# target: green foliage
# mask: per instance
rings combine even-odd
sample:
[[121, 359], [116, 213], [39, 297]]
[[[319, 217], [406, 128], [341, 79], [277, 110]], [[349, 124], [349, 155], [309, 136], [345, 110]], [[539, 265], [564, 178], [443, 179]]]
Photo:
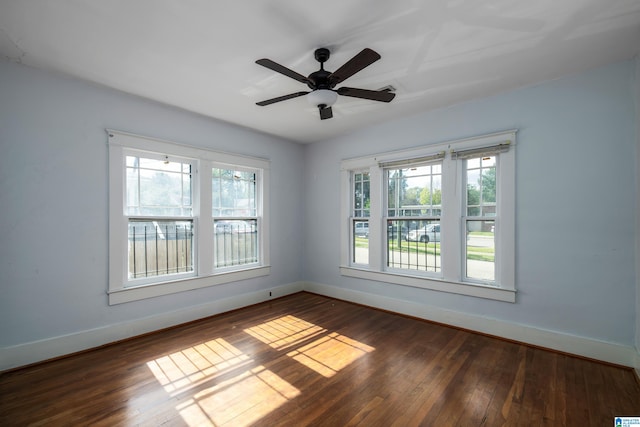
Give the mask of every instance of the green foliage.
[[419, 193], [420, 189], [419, 187], [414, 187], [406, 189], [406, 190], [401, 201], [401, 205], [404, 206], [411, 205], [415, 205], [419, 203], [420, 195]]
[[436, 189], [432, 191], [428, 188], [423, 188], [420, 193], [419, 199], [420, 205], [441, 205], [442, 201], [442, 193], [441, 189]]
[[467, 205], [470, 206], [476, 206], [480, 204], [480, 192], [477, 187], [473, 184], [467, 184]]
[[467, 183], [467, 206], [477, 206], [486, 203], [496, 203], [496, 168], [489, 168], [483, 170], [482, 176], [478, 179], [477, 184]]
[[484, 202], [496, 202], [496, 169], [494, 168], [484, 169], [481, 180], [482, 184], [482, 194]]

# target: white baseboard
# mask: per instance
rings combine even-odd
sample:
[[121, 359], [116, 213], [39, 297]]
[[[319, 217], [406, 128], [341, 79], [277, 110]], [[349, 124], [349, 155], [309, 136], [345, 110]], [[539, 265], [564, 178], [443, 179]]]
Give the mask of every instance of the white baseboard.
[[266, 301], [278, 297], [302, 291], [304, 285], [302, 281], [218, 300], [187, 308], [140, 319], [115, 324], [62, 336], [55, 337], [8, 347], [0, 348], [0, 372], [10, 369], [78, 352], [166, 328], [196, 320]]
[[305, 282], [304, 290], [322, 295], [423, 319], [458, 327], [473, 331], [545, 348], [624, 366], [636, 368], [636, 372], [640, 372], [640, 355], [634, 347], [621, 345], [563, 333], [555, 331], [545, 330], [521, 324], [516, 324], [499, 320], [443, 309], [436, 307], [333, 286], [309, 282]]

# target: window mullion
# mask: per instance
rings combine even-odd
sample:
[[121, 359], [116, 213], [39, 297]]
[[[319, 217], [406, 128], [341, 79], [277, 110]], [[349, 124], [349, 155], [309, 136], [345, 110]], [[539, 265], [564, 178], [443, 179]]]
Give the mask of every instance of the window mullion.
[[464, 249], [462, 240], [464, 223], [461, 219], [463, 206], [463, 195], [460, 188], [464, 188], [463, 182], [464, 178], [462, 167], [458, 167], [458, 162], [446, 157], [442, 164], [442, 212], [440, 220], [442, 236], [446, 236], [440, 243], [442, 276], [445, 280], [460, 281], [462, 276], [461, 267], [462, 253]]
[[353, 247], [352, 234], [351, 230], [352, 224], [353, 209], [352, 205], [353, 189], [351, 181], [351, 171], [342, 169], [340, 178], [341, 180], [341, 201], [340, 205], [341, 213], [340, 232], [341, 239], [340, 252], [340, 262], [342, 266], [347, 266], [351, 264], [351, 252]]
[[515, 238], [513, 238], [515, 231], [515, 154], [513, 150], [501, 154], [498, 159], [496, 175], [497, 189], [496, 200], [498, 204], [498, 210], [496, 215], [500, 223], [496, 223], [496, 250], [495, 255], [498, 260], [496, 267], [496, 280], [500, 287], [515, 290]]
[[109, 291], [114, 291], [122, 288], [127, 279], [127, 220], [124, 216], [127, 203], [127, 195], [125, 189], [126, 175], [126, 168], [124, 150], [122, 147], [115, 145], [109, 145], [110, 156], [109, 171], [109, 186], [115, 191], [110, 191], [109, 212], [110, 243], [109, 248]]
[[212, 165], [210, 161], [204, 160], [200, 160], [196, 165], [195, 172], [193, 200], [194, 206], [194, 216], [196, 224], [196, 244], [198, 249], [196, 263], [196, 270], [198, 275], [205, 275], [213, 273], [213, 238], [214, 234], [213, 229], [212, 204]]
[[257, 173], [257, 180], [258, 180], [256, 188], [257, 193], [256, 197], [257, 209], [256, 213], [258, 230], [260, 230], [259, 235], [261, 237], [258, 241], [258, 259], [261, 265], [270, 265], [270, 252], [268, 249], [270, 238], [269, 233], [270, 227], [268, 226], [270, 209], [269, 204], [270, 199], [269, 195], [270, 181], [270, 171], [267, 169], [261, 169], [255, 173]]
[[369, 265], [371, 269], [379, 271], [383, 270], [383, 265], [385, 254], [383, 249], [385, 245], [385, 233], [382, 232], [387, 228], [383, 227], [384, 209], [383, 190], [384, 182], [384, 169], [377, 167], [372, 167], [369, 169], [370, 179], [370, 206], [369, 229]]

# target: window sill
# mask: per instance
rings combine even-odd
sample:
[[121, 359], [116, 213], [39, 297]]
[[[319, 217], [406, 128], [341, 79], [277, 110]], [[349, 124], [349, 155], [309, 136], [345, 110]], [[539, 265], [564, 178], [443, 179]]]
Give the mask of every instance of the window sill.
[[506, 302], [515, 303], [516, 291], [511, 289], [506, 289], [467, 283], [449, 281], [438, 279], [413, 276], [387, 272], [381, 272], [347, 266], [341, 266], [340, 271], [341, 275], [351, 277], [418, 288], [426, 289], [470, 296]]
[[219, 273], [207, 276], [203, 276], [164, 282], [125, 288], [109, 291], [109, 305], [113, 305], [182, 292], [212, 286], [269, 275], [270, 273], [270, 266], [262, 266], [253, 268]]

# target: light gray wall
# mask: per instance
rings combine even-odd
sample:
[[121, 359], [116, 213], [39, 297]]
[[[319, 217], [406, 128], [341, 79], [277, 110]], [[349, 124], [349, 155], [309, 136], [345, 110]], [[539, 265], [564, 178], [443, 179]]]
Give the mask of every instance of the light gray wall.
[[[304, 151], [302, 146], [78, 80], [2, 61], [0, 65], [0, 348], [69, 334], [183, 309], [207, 302], [294, 282], [301, 280], [301, 267], [297, 260], [302, 248], [300, 205]], [[105, 127], [212, 149], [269, 158], [271, 162], [271, 248], [272, 274], [267, 277], [114, 306], [107, 305], [108, 218], [107, 141]]]
[[[633, 88], [636, 70], [632, 61], [614, 64], [591, 71], [488, 98], [410, 117], [309, 146], [306, 151], [305, 220], [306, 240], [304, 277], [310, 281], [504, 321], [629, 346], [634, 346], [636, 318], [635, 222], [636, 196], [636, 117]], [[512, 128], [519, 129], [517, 141], [517, 179], [516, 272], [517, 302], [513, 304], [344, 277], [339, 274], [340, 163], [343, 159], [485, 134]], [[402, 102], [401, 92], [396, 101]]]
[[638, 373], [640, 376], [640, 273], [640, 240], [637, 236], [640, 229], [640, 176], [639, 172], [640, 164], [640, 55], [635, 56], [635, 98], [636, 120], [636, 139], [637, 143], [636, 162], [636, 195], [637, 199], [636, 210], [636, 321], [635, 325], [636, 331], [635, 340], [636, 348], [638, 351], [638, 360], [636, 364]]

